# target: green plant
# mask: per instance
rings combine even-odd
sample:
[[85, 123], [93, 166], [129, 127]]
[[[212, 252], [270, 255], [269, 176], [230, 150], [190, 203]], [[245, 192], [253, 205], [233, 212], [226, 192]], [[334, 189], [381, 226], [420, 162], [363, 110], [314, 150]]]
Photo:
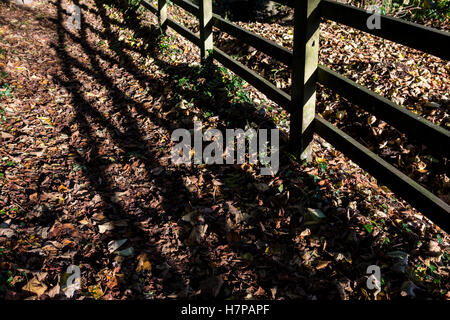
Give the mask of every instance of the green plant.
[[0, 124], [4, 121], [6, 121], [5, 111], [4, 110], [0, 108]]
[[374, 227], [372, 226], [374, 225], [369, 224], [365, 224], [364, 227], [368, 233], [371, 233], [372, 232]]
[[128, 18], [133, 17], [137, 14], [136, 13], [140, 7], [143, 0], [126, 0], [126, 8], [124, 12], [124, 18], [126, 19], [130, 19]]
[[10, 85], [6, 83], [4, 83], [0, 89], [0, 97], [11, 97], [12, 95], [12, 89]]
[[181, 77], [183, 78], [178, 79], [178, 86], [182, 88], [187, 87], [191, 86], [190, 85], [190, 79], [186, 77]]
[[436, 1], [435, 2], [428, 0], [422, 0], [420, 1], [414, 1], [419, 3], [420, 8], [416, 8], [412, 10], [412, 14], [413, 18], [420, 21], [425, 20], [433, 19], [434, 20], [444, 21], [446, 19], [450, 18], [450, 0]]
[[175, 46], [171, 43], [175, 38], [174, 36], [169, 36], [162, 34], [158, 37], [158, 46], [160, 53], [168, 55], [172, 58], [172, 55], [180, 52], [180, 49]]
[[386, 14], [417, 21], [419, 22], [427, 20], [436, 20], [443, 21], [450, 17], [450, 0], [375, 0], [371, 0], [366, 3], [366, 8], [373, 6], [377, 6], [379, 9], [381, 14]]
[[75, 163], [73, 166], [72, 170], [76, 172], [79, 171], [83, 170], [87, 170], [87, 167], [79, 163]]
[[442, 256], [442, 262], [444, 263], [448, 263], [450, 260], [450, 256], [449, 252], [445, 251]]
[[16, 163], [13, 161], [7, 161], [6, 164], [8, 167], [12, 167], [16, 166]]
[[209, 111], [207, 112], [203, 115], [207, 118], [214, 116], [214, 113]]
[[235, 103], [252, 103], [252, 102], [246, 91], [244, 91], [243, 86], [246, 82], [241, 78], [235, 75], [230, 73], [227, 69], [223, 70], [222, 68], [222, 71], [224, 71], [225, 78], [228, 78], [228, 83], [226, 84], [226, 88], [229, 94], [229, 95], [233, 96], [233, 98], [232, 102]]
[[205, 90], [201, 92], [201, 96], [206, 99], [210, 98], [211, 96], [212, 98], [212, 92], [208, 90]]
[[319, 167], [321, 170], [321, 172], [325, 172], [328, 166], [327, 162], [326, 161], [322, 161], [320, 162], [319, 163]]
[[19, 213], [19, 208], [15, 207], [11, 207], [9, 211], [12, 213], [17, 213], [15, 214]]
[[402, 223], [402, 226], [405, 231], [409, 233], [412, 233], [412, 231], [408, 226], [406, 223]]

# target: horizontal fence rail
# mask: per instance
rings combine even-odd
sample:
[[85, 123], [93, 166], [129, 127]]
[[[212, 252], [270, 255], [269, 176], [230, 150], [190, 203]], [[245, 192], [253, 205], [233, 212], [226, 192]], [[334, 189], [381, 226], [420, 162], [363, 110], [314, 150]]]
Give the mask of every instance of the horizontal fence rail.
[[200, 45], [200, 40], [199, 36], [198, 36], [187, 28], [169, 18], [167, 21], [168, 26], [175, 30], [177, 32], [185, 38], [198, 46]]
[[[417, 140], [439, 154], [448, 157], [450, 153], [450, 132], [434, 124], [338, 73], [318, 64], [316, 46], [318, 26], [316, 13], [318, 8], [322, 17], [425, 52], [449, 60], [449, 33], [444, 32], [390, 17], [381, 16], [382, 30], [368, 30], [366, 22], [371, 13], [364, 10], [327, 0], [306, 0], [301, 6], [293, 0], [275, 1], [295, 8], [295, 19], [303, 19], [304, 24], [295, 24], [294, 39], [294, 52], [228, 21], [217, 15], [212, 13], [211, 0], [201, 0], [200, 7], [186, 0], [172, 0], [172, 2], [194, 15], [204, 24], [200, 26], [200, 34], [211, 33], [211, 25], [229, 34], [275, 59], [293, 68], [294, 73], [305, 81], [292, 81], [293, 93], [295, 88], [297, 100], [254, 71], [234, 59], [212, 44], [206, 48], [206, 38], [201, 38], [184, 26], [168, 18], [164, 18], [165, 24], [201, 48], [211, 50], [211, 57], [242, 78], [293, 115], [301, 115], [303, 122], [311, 120], [311, 125], [302, 132], [303, 136], [309, 135], [311, 130], [329, 142], [398, 195], [406, 200], [446, 231], [450, 232], [450, 206], [439, 198], [338, 128], [310, 110], [299, 112], [293, 108], [301, 108], [294, 103], [304, 104], [316, 94], [313, 82], [317, 81], [370, 113]], [[141, 4], [158, 16], [160, 11], [147, 0]], [[294, 125], [291, 118], [290, 138], [300, 129]], [[298, 65], [300, 60], [294, 61], [294, 57], [300, 57], [306, 66]], [[315, 33], [316, 38], [308, 38]], [[159, 0], [163, 5], [166, 0]]]
[[265, 94], [268, 98], [272, 100], [284, 108], [288, 110], [290, 105], [291, 99], [289, 95], [282, 90], [278, 88], [269, 81], [262, 77], [258, 74], [237, 61], [233, 59], [228, 55], [219, 49], [214, 46], [213, 58], [235, 73], [246, 81]]
[[440, 31], [436, 29], [413, 23], [389, 16], [381, 15], [381, 29], [374, 29], [370, 30], [367, 26], [367, 20], [373, 14], [365, 10], [348, 5], [328, 0], [322, 0], [320, 7], [322, 17], [354, 28], [409, 47], [431, 54], [446, 60], [450, 60], [450, 35], [448, 32]]
[[394, 192], [398, 195], [408, 200], [414, 206], [421, 211], [426, 212], [428, 217], [435, 223], [445, 230], [450, 230], [450, 222], [449, 218], [450, 206], [439, 198], [407, 176], [391, 165], [363, 146], [354, 139], [316, 114], [315, 121], [315, 128], [317, 133], [348, 157], [380, 181], [385, 184]]
[[[200, 40], [199, 36], [194, 33], [184, 26], [177, 22], [169, 18], [167, 20], [167, 25], [175, 31], [191, 42], [197, 45], [198, 47], [200, 44]], [[148, 0], [143, 0], [143, 1], [142, 5], [156, 15], [157, 15], [158, 11], [158, 9]], [[181, 2], [182, 0], [177, 0]]]
[[323, 66], [318, 66], [318, 79], [320, 83], [346, 98], [350, 101], [390, 124], [399, 130], [417, 139], [430, 148], [447, 156], [450, 156], [450, 132], [432, 123], [387, 99], [347, 78]]
[[270, 40], [268, 40], [228, 21], [215, 14], [213, 17], [213, 25], [222, 31], [227, 33], [250, 45], [260, 51], [270, 56], [275, 59], [280, 61], [289, 66], [292, 64], [292, 52]]
[[158, 10], [157, 9], [151, 2], [151, 0], [142, 0], [141, 5], [145, 8], [152, 12], [152, 13], [156, 15], [158, 14]]

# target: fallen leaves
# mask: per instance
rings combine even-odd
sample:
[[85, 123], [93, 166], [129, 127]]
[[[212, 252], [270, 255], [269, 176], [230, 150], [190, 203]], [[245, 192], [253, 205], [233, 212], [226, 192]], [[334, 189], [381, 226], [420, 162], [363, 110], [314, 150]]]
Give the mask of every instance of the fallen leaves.
[[227, 204], [229, 212], [234, 216], [235, 222], [237, 224], [239, 224], [244, 221], [244, 216], [241, 211], [234, 206], [233, 205], [231, 201], [228, 201]]
[[152, 269], [152, 265], [147, 254], [146, 253], [142, 253], [144, 254], [140, 254], [137, 258], [138, 262], [138, 265], [136, 269], [136, 272], [146, 271], [150, 272]]
[[46, 291], [48, 287], [43, 283], [40, 281], [35, 277], [34, 277], [21, 289], [24, 291], [33, 294], [37, 295], [38, 297], [44, 294]]
[[7, 228], [0, 228], [0, 237], [3, 237], [12, 238], [16, 233], [13, 229]]
[[77, 229], [73, 224], [69, 223], [65, 223], [63, 224], [59, 222], [56, 222], [52, 227], [49, 232], [49, 238], [70, 238], [75, 239], [80, 237], [79, 233]]
[[100, 284], [96, 284], [98, 285], [92, 285], [88, 287], [87, 295], [90, 296], [91, 296], [95, 299], [98, 300], [106, 293], [104, 293]]
[[315, 224], [320, 223], [322, 219], [326, 218], [325, 214], [319, 209], [311, 208], [307, 208], [307, 210], [305, 214], [304, 215], [304, 225], [311, 225]]
[[200, 244], [205, 236], [208, 229], [208, 225], [206, 224], [198, 224], [194, 226], [193, 227], [189, 236], [186, 241], [186, 244], [190, 245], [195, 244]]
[[[199, 99], [199, 93], [214, 81], [199, 71], [195, 49], [178, 36], [172, 41], [185, 52], [174, 57], [149, 51], [132, 53], [119, 42], [116, 52], [109, 47], [116, 45], [116, 33], [126, 39], [140, 36], [125, 24], [121, 30], [113, 23], [110, 34], [87, 32], [85, 39], [66, 38], [67, 47], [52, 50], [38, 42], [26, 42], [27, 34], [42, 34], [43, 42], [56, 37], [54, 25], [36, 32], [32, 22], [12, 32], [10, 17], [20, 13], [2, 5], [1, 18], [7, 22], [0, 29], [9, 35], [20, 32], [21, 52], [14, 56], [8, 43], [0, 42], [0, 48], [5, 49], [0, 68], [7, 67], [12, 96], [3, 97], [0, 116], [0, 260], [0, 296], [8, 298], [62, 298], [66, 267], [71, 263], [83, 265], [83, 287], [76, 299], [195, 298], [199, 296], [236, 299], [251, 298], [351, 299], [372, 298], [371, 292], [361, 290], [361, 266], [381, 263], [386, 292], [382, 298], [406, 296], [440, 297], [448, 288], [448, 235], [437, 238], [437, 230], [424, 218], [418, 218], [415, 210], [408, 207], [323, 140], [314, 137], [313, 148], [316, 161], [303, 165], [294, 162], [281, 168], [277, 177], [259, 177], [251, 166], [173, 166], [168, 159], [170, 132], [199, 118], [212, 127], [244, 127], [246, 118], [256, 127], [262, 123], [273, 123], [284, 130], [289, 124], [287, 116], [247, 83], [241, 85], [254, 104], [228, 104], [227, 81], [234, 78], [219, 78], [220, 85], [209, 98]], [[325, 35], [321, 45], [321, 60], [365, 85], [398, 102], [413, 107], [433, 121], [441, 117], [446, 102], [430, 98], [433, 92], [438, 96], [447, 87], [446, 72], [434, 57], [430, 66], [416, 66], [415, 53], [407, 51], [395, 55], [403, 63], [393, 67], [377, 52], [397, 53], [397, 46], [373, 52], [366, 51], [379, 44], [369, 35], [363, 49], [355, 42], [356, 33], [350, 29], [326, 22], [321, 25]], [[320, 89], [318, 107], [329, 108], [322, 113], [340, 125], [360, 128], [358, 137], [375, 136], [367, 144], [422, 177], [430, 175], [442, 159], [433, 158], [393, 133], [388, 125], [341, 100], [334, 101], [335, 94]], [[289, 70], [284, 66], [279, 68], [266, 56], [251, 49], [243, 58], [283, 88], [289, 88]], [[287, 45], [292, 36], [292, 27], [276, 24], [241, 24]], [[86, 11], [85, 23], [95, 31], [103, 21], [95, 10]], [[43, 21], [55, 15], [57, 7], [51, 3], [39, 3]], [[450, 179], [442, 173], [435, 178], [444, 198]], [[179, 90], [174, 75], [187, 78], [192, 84]], [[444, 75], [438, 84], [426, 70]], [[35, 270], [49, 272], [47, 277], [38, 279]], [[401, 285], [409, 280], [425, 290]], [[102, 3], [84, 2], [97, 9]], [[21, 74], [29, 71], [35, 73], [27, 79]], [[232, 50], [245, 51], [245, 46], [238, 45]], [[416, 101], [408, 97], [430, 96]], [[195, 20], [185, 21], [192, 28]], [[144, 44], [149, 38], [135, 40]]]
[[223, 275], [220, 275], [216, 276], [210, 277], [201, 282], [200, 287], [201, 292], [206, 295], [214, 298], [218, 296], [221, 289], [224, 283]]
[[106, 231], [110, 231], [114, 229], [114, 223], [112, 222], [107, 222], [107, 223], [100, 225], [98, 225], [99, 232], [101, 233], [105, 233]]
[[110, 253], [112, 253], [116, 251], [129, 240], [125, 239], [121, 239], [119, 240], [113, 240], [108, 243], [108, 249]]
[[318, 262], [316, 266], [316, 269], [319, 270], [326, 268], [332, 261], [321, 261], [323, 260], [319, 261]]

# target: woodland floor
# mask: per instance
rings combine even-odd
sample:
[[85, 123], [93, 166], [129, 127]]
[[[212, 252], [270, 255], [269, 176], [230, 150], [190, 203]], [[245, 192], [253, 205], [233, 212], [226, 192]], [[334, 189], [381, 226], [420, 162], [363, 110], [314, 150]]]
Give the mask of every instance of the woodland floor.
[[[67, 25], [69, 2], [38, 0], [27, 6], [0, 3], [0, 297], [4, 299], [65, 299], [59, 284], [67, 280], [66, 268], [72, 264], [80, 266], [82, 286], [76, 299], [134, 299], [177, 298], [200, 299], [215, 297], [222, 299], [374, 299], [374, 292], [366, 287], [368, 265], [380, 265], [383, 285], [377, 299], [414, 298], [449, 299], [449, 236], [321, 139], [314, 137], [314, 162], [300, 164], [282, 150], [280, 172], [274, 177], [261, 176], [256, 166], [176, 166], [170, 162], [171, 134], [177, 128], [193, 128], [193, 120], [201, 120], [206, 128], [288, 127], [288, 116], [262, 95], [220, 67], [201, 68], [198, 63], [198, 50], [174, 33], [162, 37], [152, 14], [142, 14], [141, 19], [124, 23], [121, 14], [103, 1], [73, 1], [82, 8], [81, 30], [71, 30]], [[321, 62], [409, 108], [448, 129], [449, 63], [366, 35], [327, 22], [322, 25]], [[449, 181], [446, 175], [447, 159], [437, 159], [421, 146], [416, 147], [397, 131], [323, 89], [318, 94], [318, 112], [343, 129], [368, 139], [365, 144], [448, 201]], [[271, 77], [279, 67], [247, 47], [248, 53], [238, 57]], [[278, 31], [266, 32], [276, 41], [290, 40], [288, 26], [280, 24]], [[287, 70], [279, 69], [277, 85], [288, 90]], [[263, 33], [271, 24], [244, 24]], [[220, 43], [229, 52], [237, 49], [222, 37]], [[127, 239], [117, 251], [108, 242]], [[322, 213], [326, 217], [318, 219], [311, 212]]]

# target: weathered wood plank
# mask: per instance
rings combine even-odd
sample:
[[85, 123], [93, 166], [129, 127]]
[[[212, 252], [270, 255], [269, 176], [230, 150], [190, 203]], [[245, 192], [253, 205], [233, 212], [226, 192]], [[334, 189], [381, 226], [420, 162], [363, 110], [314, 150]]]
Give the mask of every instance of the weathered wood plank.
[[[187, 28], [180, 24], [169, 18], [167, 18], [167, 26], [171, 28], [185, 38], [198, 46], [200, 45], [200, 40], [199, 36], [194, 33]], [[143, 0], [142, 5], [156, 15], [158, 14], [158, 9], [154, 6], [153, 6], [149, 0]]]
[[319, 5], [321, 0], [306, 0], [302, 1], [296, 1], [294, 9], [294, 41], [293, 56], [292, 79], [292, 94], [290, 122], [290, 148], [293, 153], [300, 156], [301, 160], [310, 160], [311, 156], [311, 143], [313, 136], [313, 131], [311, 128], [313, 124], [315, 112], [317, 72], [319, 44], [319, 28], [320, 24]]
[[141, 5], [152, 12], [153, 14], [158, 15], [158, 9], [152, 4], [150, 0], [143, 0], [141, 3]]
[[289, 95], [283, 91], [279, 89], [273, 84], [245, 66], [231, 58], [231, 57], [219, 49], [214, 46], [213, 54], [213, 58], [245, 80], [263, 93], [269, 98], [287, 110], [288, 110], [291, 104], [291, 99]]
[[273, 58], [286, 64], [290, 66], [292, 63], [292, 52], [270, 40], [264, 38], [260, 36], [241, 27], [229, 22], [222, 18], [218, 15], [214, 14], [213, 19], [214, 26], [223, 31], [233, 36], [259, 50], [265, 53]]
[[432, 193], [423, 187], [394, 167], [363, 146], [351, 137], [328, 122], [316, 114], [315, 119], [315, 131], [322, 137], [343, 153], [362, 168], [367, 171], [382, 183], [388, 187], [395, 193], [410, 203], [446, 232], [450, 232], [450, 206]]
[[347, 78], [323, 66], [319, 66], [318, 73], [318, 78], [319, 82], [374, 115], [390, 124], [399, 130], [420, 141], [425, 145], [444, 155], [450, 156], [450, 132], [432, 123], [387, 99]]
[[204, 63], [208, 55], [208, 51], [213, 50], [213, 19], [212, 4], [212, 0], [200, 0], [199, 13], [200, 40], [201, 61]]
[[397, 18], [381, 15], [381, 29], [369, 29], [367, 26], [367, 19], [373, 14], [363, 9], [328, 0], [323, 0], [320, 6], [322, 17], [357, 29], [404, 45], [434, 55], [443, 59], [450, 60], [450, 33], [402, 20]]
[[166, 32], [167, 28], [167, 21], [168, 17], [167, 12], [167, 0], [158, 0], [158, 22], [160, 27], [163, 32]]
[[198, 46], [200, 46], [200, 37], [191, 31], [187, 28], [171, 19], [167, 19], [167, 22], [168, 26], [181, 35], [185, 38]]

